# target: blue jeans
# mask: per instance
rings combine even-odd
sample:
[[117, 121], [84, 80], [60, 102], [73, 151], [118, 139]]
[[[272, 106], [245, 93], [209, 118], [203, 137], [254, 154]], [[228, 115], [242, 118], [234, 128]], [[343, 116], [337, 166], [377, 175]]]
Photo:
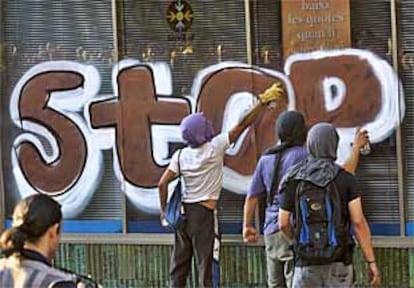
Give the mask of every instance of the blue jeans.
[[319, 265], [299, 267], [295, 267], [294, 271], [293, 282], [293, 288], [303, 288], [326, 287], [345, 288], [352, 287], [353, 283], [353, 265], [345, 265], [341, 262], [336, 262], [331, 264], [325, 265]]
[[291, 287], [294, 264], [293, 259], [293, 253], [290, 248], [289, 244], [280, 231], [266, 236], [264, 236], [265, 244], [266, 257], [267, 269], [267, 279], [268, 287], [273, 288], [289, 288]]

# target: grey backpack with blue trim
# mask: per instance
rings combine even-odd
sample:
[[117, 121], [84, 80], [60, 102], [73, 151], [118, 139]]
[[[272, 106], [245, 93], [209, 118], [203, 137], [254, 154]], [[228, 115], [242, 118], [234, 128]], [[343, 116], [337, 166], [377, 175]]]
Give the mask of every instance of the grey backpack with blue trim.
[[328, 264], [342, 259], [346, 255], [349, 236], [349, 223], [346, 216], [346, 205], [342, 197], [339, 193], [334, 181], [331, 182], [324, 187], [320, 187], [306, 180], [297, 180], [295, 203], [295, 233], [296, 241], [294, 248], [296, 258], [307, 265], [319, 265]]

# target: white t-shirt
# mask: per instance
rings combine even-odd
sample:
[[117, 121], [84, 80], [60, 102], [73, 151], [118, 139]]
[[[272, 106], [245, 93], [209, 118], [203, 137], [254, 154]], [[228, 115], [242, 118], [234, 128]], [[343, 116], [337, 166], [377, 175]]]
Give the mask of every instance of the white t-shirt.
[[[180, 166], [183, 182], [182, 201], [185, 203], [194, 203], [207, 200], [218, 200], [221, 192], [223, 179], [223, 160], [225, 151], [230, 145], [228, 133], [223, 133], [216, 136], [210, 141], [196, 148], [187, 147], [183, 148], [180, 157]], [[178, 174], [178, 164], [177, 160], [179, 151], [176, 151], [172, 158], [168, 169]]]

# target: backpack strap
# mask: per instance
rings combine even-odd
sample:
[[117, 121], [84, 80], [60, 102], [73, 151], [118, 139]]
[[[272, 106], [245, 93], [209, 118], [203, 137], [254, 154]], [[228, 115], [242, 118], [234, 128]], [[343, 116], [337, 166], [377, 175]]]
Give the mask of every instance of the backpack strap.
[[342, 203], [339, 197], [338, 191], [334, 182], [335, 181], [331, 181], [325, 189], [325, 203], [326, 213], [328, 217], [328, 227], [327, 227], [331, 246], [338, 246], [338, 241], [337, 236], [335, 233], [335, 227], [339, 227], [340, 223], [342, 220]]
[[180, 179], [181, 175], [180, 160], [181, 153], [183, 149], [180, 149], [178, 153], [177, 161], [178, 165], [178, 176]]
[[270, 188], [270, 190], [267, 194], [267, 205], [270, 206], [272, 205], [275, 195], [277, 191], [278, 187], [275, 187], [278, 182], [279, 178], [280, 166], [281, 166], [282, 158], [284, 154], [283, 150], [275, 154], [274, 167], [272, 176], [272, 180]]
[[295, 219], [296, 225], [294, 225], [295, 229], [295, 239], [299, 239], [301, 235], [300, 236], [301, 232], [303, 223], [302, 213], [303, 214], [301, 207], [300, 199], [301, 193], [302, 190], [304, 185], [304, 181], [302, 180], [296, 181], [298, 180], [293, 180], [288, 184], [292, 185], [290, 189], [294, 189], [295, 197]]
[[331, 181], [328, 185], [327, 189], [329, 193], [329, 196], [332, 201], [332, 203], [336, 203], [337, 204], [332, 207], [332, 213], [334, 214], [333, 219], [337, 219], [336, 220], [333, 224], [333, 225], [338, 226], [342, 225], [345, 229], [345, 230], [349, 230], [350, 228], [350, 224], [348, 220], [347, 222], [347, 204], [344, 195], [340, 195], [338, 188], [335, 183], [335, 181]]

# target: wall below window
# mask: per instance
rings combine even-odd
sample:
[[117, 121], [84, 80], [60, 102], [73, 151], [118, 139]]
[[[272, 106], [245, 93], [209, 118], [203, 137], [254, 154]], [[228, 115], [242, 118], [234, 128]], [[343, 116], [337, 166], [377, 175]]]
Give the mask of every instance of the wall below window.
[[[56, 260], [56, 264], [82, 274], [90, 275], [106, 287], [167, 287], [168, 281], [169, 261], [172, 245], [143, 245], [89, 244], [65, 244], [60, 246]], [[265, 287], [266, 273], [264, 250], [262, 246], [232, 245], [224, 244], [221, 251], [221, 287]], [[376, 255], [377, 261], [382, 274], [382, 287], [414, 287], [414, 249], [404, 248], [376, 248]], [[367, 287], [366, 271], [365, 262], [359, 249], [357, 249], [354, 258], [357, 287]], [[189, 278], [187, 287], [197, 287], [194, 268]]]

